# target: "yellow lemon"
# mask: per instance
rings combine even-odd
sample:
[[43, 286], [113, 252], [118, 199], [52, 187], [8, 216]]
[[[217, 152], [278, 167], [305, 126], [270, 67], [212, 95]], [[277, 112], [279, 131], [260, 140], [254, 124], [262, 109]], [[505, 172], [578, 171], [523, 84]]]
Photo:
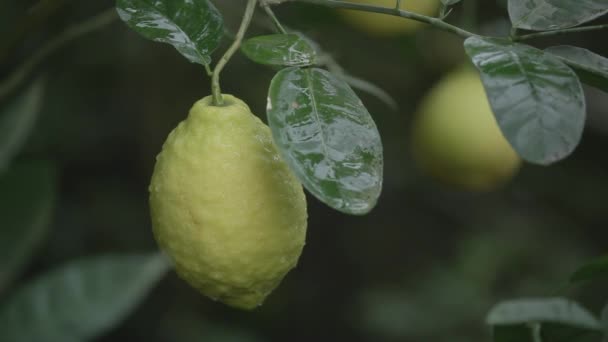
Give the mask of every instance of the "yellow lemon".
[[[390, 15], [351, 10], [341, 10], [340, 12], [348, 23], [360, 30], [376, 36], [389, 36], [413, 32], [420, 28], [426, 24], [420, 22], [395, 16]], [[439, 10], [440, 0], [401, 0], [401, 9], [429, 16], [435, 16]], [[350, 2], [394, 8], [396, 4], [396, 0], [351, 0]]]
[[521, 160], [502, 134], [493, 114], [477, 71], [467, 66], [449, 74], [430, 91], [422, 101], [413, 125], [412, 144], [414, 157], [419, 166], [439, 180], [468, 190], [487, 191], [495, 189], [513, 177], [520, 166]]
[[305, 196], [301, 185], [281, 158], [272, 140], [269, 128], [253, 115], [245, 103], [231, 95], [224, 95], [225, 106], [212, 106], [211, 96], [195, 102], [186, 120], [182, 122], [170, 133], [157, 159], [150, 186], [150, 206], [154, 234], [160, 246], [173, 260], [178, 274], [199, 291], [211, 298], [239, 308], [250, 309], [260, 305], [271, 291], [276, 288], [286, 273], [296, 265], [305, 242], [307, 216]]

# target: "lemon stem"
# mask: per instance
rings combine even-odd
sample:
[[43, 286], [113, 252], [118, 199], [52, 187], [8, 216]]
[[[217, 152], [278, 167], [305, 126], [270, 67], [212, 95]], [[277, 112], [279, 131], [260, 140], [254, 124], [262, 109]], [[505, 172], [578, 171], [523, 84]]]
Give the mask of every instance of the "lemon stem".
[[232, 44], [218, 62], [213, 72], [211, 84], [212, 89], [213, 103], [214, 106], [223, 106], [224, 102], [221, 92], [220, 83], [220, 74], [222, 70], [234, 54], [239, 48], [252, 19], [257, 2], [257, 0], [248, 0], [244, 15], [238, 31]]

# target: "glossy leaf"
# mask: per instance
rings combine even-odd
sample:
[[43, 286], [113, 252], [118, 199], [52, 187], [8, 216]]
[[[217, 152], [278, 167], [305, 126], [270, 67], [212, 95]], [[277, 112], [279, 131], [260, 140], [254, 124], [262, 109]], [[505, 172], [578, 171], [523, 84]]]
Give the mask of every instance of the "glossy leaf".
[[43, 91], [43, 82], [39, 80], [33, 83], [21, 94], [8, 103], [4, 104], [0, 110], [0, 174], [7, 168], [13, 158], [20, 150], [26, 141], [34, 125], [40, 111], [42, 103]]
[[30, 163], [14, 165], [4, 174], [0, 176], [0, 218], [2, 222], [0, 229], [0, 292], [15, 278], [20, 274], [43, 241], [48, 235], [56, 193], [55, 185], [56, 181], [56, 176], [53, 168], [48, 163]]
[[577, 270], [571, 275], [570, 280], [571, 283], [578, 283], [587, 281], [601, 277], [605, 277], [608, 276], [608, 256], [604, 256], [596, 259], [584, 265]]
[[493, 342], [535, 342], [533, 336], [532, 329], [528, 325], [522, 324], [518, 324], [516, 325], [501, 325], [493, 326], [492, 328]]
[[20, 289], [6, 301], [0, 310], [0, 329], [3, 339], [13, 342], [30, 341], [60, 341], [65, 342], [90, 340], [117, 324], [140, 303], [146, 294], [150, 291], [169, 269], [169, 263], [161, 254], [150, 255], [114, 255], [94, 257], [75, 261], [46, 273]]
[[182, 55], [192, 62], [207, 65], [211, 62], [211, 54], [218, 46], [223, 34], [223, 20], [220, 13], [209, 0], [117, 0], [117, 10], [120, 17], [129, 27], [148, 39], [173, 45]]
[[586, 49], [572, 46], [554, 46], [546, 49], [546, 51], [557, 56], [574, 70], [583, 82], [602, 90], [608, 93], [608, 58], [602, 56], [594, 53]]
[[544, 299], [525, 299], [513, 300], [500, 303], [492, 308], [486, 318], [488, 325], [512, 325], [530, 323], [558, 323], [591, 330], [600, 330], [600, 324], [596, 318], [585, 309], [575, 302], [560, 298], [548, 298]]
[[572, 27], [579, 25], [597, 18], [608, 13], [608, 3], [604, 0], [509, 0], [508, 5], [509, 16], [514, 27], [521, 29], [542, 31], [560, 29]]
[[347, 83], [324, 70], [316, 68], [288, 68], [279, 72], [271, 82], [267, 112], [274, 139], [284, 158], [307, 189], [316, 197], [333, 208], [348, 214], [365, 214], [374, 207], [381, 191], [383, 166], [382, 145], [378, 131], [369, 113]]
[[543, 165], [547, 165], [562, 159], [569, 155], [580, 142], [585, 122], [586, 108], [582, 87], [575, 73], [555, 56], [524, 44], [514, 43], [504, 40], [476, 37], [470, 37], [465, 42], [465, 49], [480, 72], [489, 101], [501, 129], [506, 138], [521, 157], [530, 162]]
[[260, 64], [282, 66], [309, 66], [315, 64], [316, 54], [314, 47], [309, 44], [307, 40], [296, 34], [275, 34], [255, 37], [244, 42], [241, 48], [244, 54], [250, 59]]

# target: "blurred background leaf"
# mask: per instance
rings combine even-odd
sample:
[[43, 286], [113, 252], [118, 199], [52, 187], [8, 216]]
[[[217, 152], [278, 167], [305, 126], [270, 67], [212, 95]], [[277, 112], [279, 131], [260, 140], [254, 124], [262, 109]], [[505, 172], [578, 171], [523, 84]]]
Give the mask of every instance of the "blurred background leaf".
[[52, 165], [47, 162], [31, 162], [27, 163], [17, 163], [6, 172], [0, 176], [0, 216], [2, 220], [0, 227], [0, 295], [4, 294], [4, 291], [10, 282], [21, 273], [49, 234], [53, 210], [56, 198], [56, 171]]
[[23, 146], [31, 131], [39, 114], [42, 104], [43, 89], [44, 85], [43, 81], [39, 79], [30, 85], [19, 95], [7, 103], [0, 106], [0, 174], [4, 171], [11, 161]]
[[11, 341], [79, 341], [90, 340], [119, 322], [135, 307], [166, 273], [169, 268], [169, 262], [164, 256], [157, 254], [149, 255], [118, 255], [94, 257], [77, 260], [44, 274], [21, 288], [4, 302], [0, 308], [0, 325], [3, 337]]
[[559, 323], [594, 330], [598, 330], [600, 325], [595, 317], [577, 303], [563, 298], [543, 298], [541, 299], [520, 299], [505, 301], [497, 304], [491, 309], [486, 318], [486, 322], [491, 325], [507, 325], [531, 323]]

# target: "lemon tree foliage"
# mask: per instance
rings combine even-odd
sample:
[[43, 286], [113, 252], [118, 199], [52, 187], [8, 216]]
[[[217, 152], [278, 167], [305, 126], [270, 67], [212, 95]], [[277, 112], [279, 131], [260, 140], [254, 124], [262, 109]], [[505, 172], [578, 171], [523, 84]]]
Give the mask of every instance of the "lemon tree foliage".
[[3, 293], [9, 283], [18, 276], [41, 244], [49, 232], [56, 189], [55, 190], [56, 177], [53, 167], [47, 163], [39, 162], [32, 162], [28, 163], [20, 163], [13, 166], [6, 172], [0, 176], [0, 216], [3, 220], [0, 232], [0, 293]]
[[19, 151], [25, 142], [38, 116], [42, 104], [43, 90], [43, 81], [39, 80], [34, 82], [20, 94], [8, 103], [3, 104], [0, 108], [0, 173], [2, 173], [8, 166], [13, 158]]
[[308, 40], [296, 34], [275, 34], [255, 37], [245, 41], [241, 48], [243, 52], [247, 57], [256, 62], [261, 64], [281, 66], [309, 66], [316, 63], [316, 52], [314, 47], [310, 45]]
[[566, 157], [573, 151], [580, 141], [585, 122], [586, 108], [582, 87], [578, 78], [571, 69], [555, 56], [527, 45], [499, 39], [472, 37], [465, 40], [465, 49], [480, 72], [490, 103], [503, 134], [522, 158], [530, 162], [545, 165], [553, 163]]
[[[372, 117], [349, 85], [352, 81], [337, 63], [321, 52], [317, 44], [299, 34], [286, 33], [253, 37], [241, 45], [241, 52], [257, 63], [283, 68], [272, 79], [268, 92], [267, 115], [270, 129], [254, 120], [248, 107], [235, 97], [225, 95], [227, 106], [215, 107], [209, 98], [195, 105], [186, 121], [178, 126], [169, 137], [158, 160], [150, 189], [154, 231], [159, 244], [174, 260], [179, 274], [206, 295], [235, 307], [252, 308], [260, 304], [297, 262], [304, 240], [306, 206], [299, 181], [317, 198], [335, 209], [348, 214], [365, 214], [374, 207], [381, 192], [383, 163], [381, 139]], [[526, 39], [573, 30], [608, 13], [608, 2], [604, 0], [508, 0], [508, 10], [513, 29], [510, 37], [490, 38], [463, 30], [443, 20], [460, 0], [413, 1], [375, 0], [334, 1], [330, 0], [268, 0], [259, 2], [266, 6], [299, 2], [338, 8], [348, 23], [372, 35], [391, 36], [410, 33], [421, 27], [421, 23], [395, 15], [415, 12], [419, 20], [466, 38], [464, 48], [479, 72], [488, 102], [502, 134], [518, 155], [530, 163], [549, 165], [570, 155], [580, 141], [585, 123], [586, 107], [581, 81], [606, 91], [608, 87], [608, 59], [579, 47], [559, 46], [541, 50], [524, 43]], [[208, 65], [222, 35], [222, 16], [208, 0], [118, 0], [118, 13], [129, 26], [149, 39], [172, 44], [192, 62]], [[511, 300], [498, 304], [487, 316], [497, 342], [541, 342], [572, 341], [601, 334], [601, 322], [577, 303], [561, 298]], [[238, 46], [254, 11], [255, 1], [250, 0], [239, 34], [213, 74], [212, 86], [215, 98], [219, 95], [218, 73]], [[606, 263], [603, 258], [582, 267], [571, 278], [571, 283], [579, 283], [606, 274]], [[249, 236], [243, 222], [258, 227], [259, 236]], [[226, 202], [226, 194], [239, 193], [240, 202]], [[285, 232], [284, 226], [297, 227], [301, 234]], [[521, 30], [540, 31], [534, 34], [520, 35]], [[264, 156], [253, 161], [248, 156], [257, 153]], [[261, 251], [256, 240], [268, 241]], [[388, 13], [399, 3], [402, 11]], [[266, 8], [268, 15], [278, 24], [278, 19]], [[198, 188], [217, 190], [200, 194]], [[376, 19], [373, 25], [364, 25], [369, 18]], [[281, 266], [270, 260], [284, 260]], [[234, 120], [227, 126], [223, 119]]]
[[509, 16], [514, 27], [521, 29], [542, 31], [560, 29], [572, 27], [585, 23], [608, 13], [608, 3], [604, 0], [509, 0], [508, 5]]
[[294, 68], [285, 69], [276, 74], [270, 86], [267, 110], [268, 120], [275, 140], [283, 156], [307, 189], [319, 199], [333, 208], [349, 214], [365, 214], [374, 207], [381, 192], [383, 173], [382, 143], [375, 124], [368, 111], [346, 82], [319, 68]]
[[608, 58], [602, 56], [583, 48], [572, 46], [563, 45], [548, 48], [544, 50], [559, 57], [568, 65], [573, 68], [581, 80], [585, 83], [607, 92], [608, 92]]
[[211, 2], [207, 0], [117, 0], [117, 10], [120, 17], [129, 27], [148, 39], [173, 45], [179, 52], [191, 62], [207, 65], [211, 62], [211, 53], [217, 48], [223, 34], [223, 20], [221, 15]]
[[50, 271], [22, 287], [4, 301], [0, 309], [0, 328], [3, 340], [15, 342], [48, 341], [57, 341], [74, 342], [90, 340], [109, 329], [129, 314], [151, 289], [164, 275], [169, 268], [169, 263], [162, 255], [156, 254], [111, 255], [92, 257], [74, 261]]

